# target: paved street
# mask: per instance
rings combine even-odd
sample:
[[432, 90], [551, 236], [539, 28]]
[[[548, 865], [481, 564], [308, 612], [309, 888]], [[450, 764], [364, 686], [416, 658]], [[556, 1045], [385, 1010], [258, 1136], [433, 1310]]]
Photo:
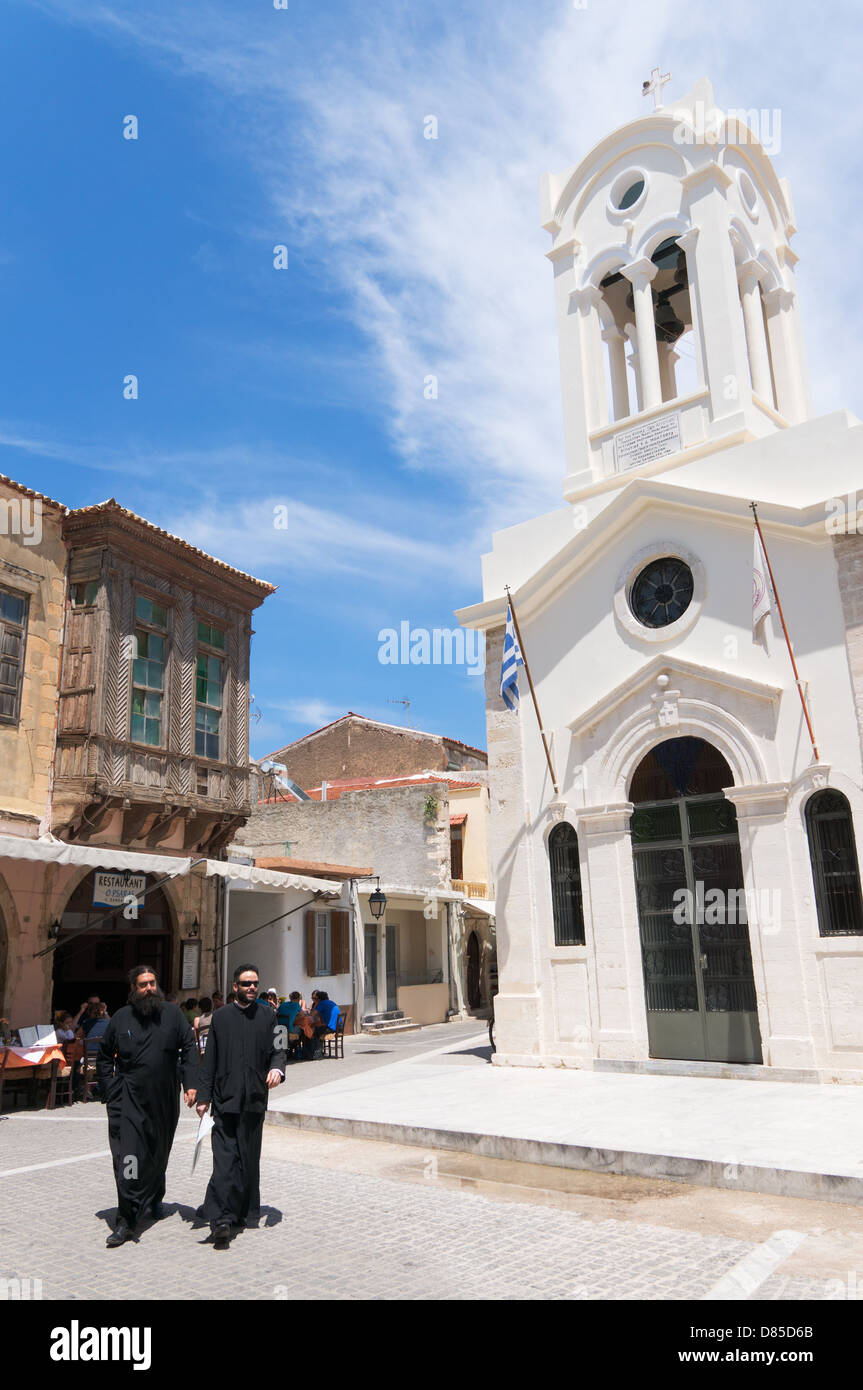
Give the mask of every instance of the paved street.
[[[227, 1252], [216, 1252], [194, 1215], [209, 1176], [209, 1155], [190, 1173], [195, 1120], [182, 1118], [168, 1171], [167, 1219], [144, 1230], [138, 1243], [107, 1252], [103, 1244], [115, 1206], [104, 1111], [91, 1103], [55, 1112], [13, 1112], [0, 1119], [0, 1279], [40, 1279], [45, 1299], [196, 1299], [202, 1297], [244, 1299], [676, 1299], [741, 1297], [782, 1300], [857, 1298], [863, 1293], [863, 1207], [685, 1187], [673, 1182], [571, 1171], [266, 1126], [262, 1165], [263, 1226], [238, 1235]], [[298, 1252], [323, 1239], [338, 1252], [338, 1269], [318, 1269], [310, 1282], [297, 1274]], [[441, 1043], [432, 1029], [387, 1040], [392, 1060]], [[326, 1071], [323, 1063], [290, 1069], [287, 1085]], [[357, 1039], [352, 1048], [363, 1048], [373, 1040]]]

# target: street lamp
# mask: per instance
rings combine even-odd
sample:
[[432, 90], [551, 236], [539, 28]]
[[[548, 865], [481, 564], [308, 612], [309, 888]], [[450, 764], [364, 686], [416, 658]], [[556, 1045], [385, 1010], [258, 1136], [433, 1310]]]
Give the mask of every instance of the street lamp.
[[372, 915], [375, 920], [379, 920], [382, 916], [386, 908], [387, 902], [386, 895], [380, 890], [380, 878], [376, 878], [377, 886], [374, 892], [369, 895], [369, 905]]

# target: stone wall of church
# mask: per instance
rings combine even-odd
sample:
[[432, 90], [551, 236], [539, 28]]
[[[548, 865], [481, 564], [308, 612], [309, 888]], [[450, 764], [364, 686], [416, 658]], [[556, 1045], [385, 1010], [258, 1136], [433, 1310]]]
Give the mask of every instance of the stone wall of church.
[[862, 751], [863, 747], [863, 534], [838, 534], [832, 537], [845, 627], [847, 653]]
[[527, 695], [518, 714], [507, 709], [500, 695], [499, 685], [505, 627], [501, 626], [486, 632], [486, 688], [490, 802], [491, 856], [495, 883], [496, 927], [499, 991], [495, 1000], [496, 1062], [538, 1063], [541, 1047], [541, 1002], [536, 955], [536, 904], [532, 886], [532, 853], [530, 831], [530, 810], [525, 799], [523, 732], [525, 719], [534, 719]]

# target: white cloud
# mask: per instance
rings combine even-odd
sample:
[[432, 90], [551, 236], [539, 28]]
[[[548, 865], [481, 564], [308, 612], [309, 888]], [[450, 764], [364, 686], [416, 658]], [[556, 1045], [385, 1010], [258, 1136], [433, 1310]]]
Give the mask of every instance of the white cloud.
[[[436, 7], [433, 16], [395, 2], [317, 13], [311, 30], [300, 30], [283, 12], [225, 3], [178, 9], [175, 0], [140, 0], [133, 11], [86, 0], [42, 0], [49, 10], [151, 48], [186, 75], [203, 76], [238, 116], [236, 138], [259, 173], [266, 206], [261, 231], [284, 227], [341, 292], [344, 311], [368, 335], [377, 367], [375, 391], [405, 465], [423, 470], [470, 507], [454, 524], [463, 537], [483, 508], [483, 533], [556, 505], [564, 467], [551, 277], [538, 212], [537, 181], [541, 171], [574, 163], [602, 134], [642, 111], [639, 83], [656, 61], [673, 74], [668, 100], [708, 70], [721, 106], [780, 108], [784, 127], [778, 172], [791, 175], [800, 225], [801, 297], [818, 411], [854, 404], [859, 395], [860, 351], [853, 334], [861, 298], [850, 245], [859, 201], [857, 76], [861, 43], [853, 5], [839, 4], [830, 24], [814, 24], [812, 6], [777, 0], [682, 7], [667, 0], [611, 0], [582, 9], [549, 0], [532, 5], [476, 0]], [[425, 400], [422, 383], [430, 373], [438, 378], [438, 400]], [[430, 114], [438, 119], [438, 140], [423, 139], [423, 120]]]

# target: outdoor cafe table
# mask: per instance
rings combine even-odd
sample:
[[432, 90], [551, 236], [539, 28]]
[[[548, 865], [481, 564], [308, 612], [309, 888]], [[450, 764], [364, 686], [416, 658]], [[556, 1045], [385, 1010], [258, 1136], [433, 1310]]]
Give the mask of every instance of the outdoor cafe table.
[[9, 1047], [9, 1054], [6, 1065], [7, 1074], [11, 1070], [35, 1066], [44, 1066], [58, 1059], [61, 1066], [65, 1064], [65, 1058], [61, 1045], [53, 1044], [47, 1047], [38, 1044], [34, 1046], [25, 1047], [16, 1045]]
[[4, 1075], [0, 1077], [0, 1095], [2, 1095], [2, 1081], [7, 1078], [11, 1080], [10, 1073], [15, 1073], [15, 1080], [28, 1080], [31, 1103], [35, 1103], [36, 1099], [38, 1081], [44, 1078], [47, 1072], [50, 1079], [50, 1085], [46, 1102], [47, 1108], [53, 1108], [57, 1073], [65, 1064], [65, 1058], [62, 1047], [57, 1044], [47, 1045], [37, 1044], [33, 1046], [10, 1045], [3, 1051], [6, 1053]]

